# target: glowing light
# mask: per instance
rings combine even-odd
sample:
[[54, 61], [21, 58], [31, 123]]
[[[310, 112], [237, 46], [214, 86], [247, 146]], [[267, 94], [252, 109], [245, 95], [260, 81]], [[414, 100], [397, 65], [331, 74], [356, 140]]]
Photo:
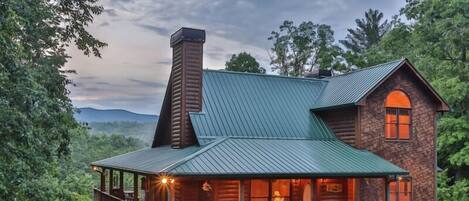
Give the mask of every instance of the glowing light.
[[92, 171], [97, 171], [97, 167], [96, 166], [92, 166]]
[[168, 181], [168, 179], [166, 178], [162, 178], [161, 181], [161, 183], [166, 184]]
[[174, 179], [170, 179], [170, 183], [174, 183], [175, 180]]

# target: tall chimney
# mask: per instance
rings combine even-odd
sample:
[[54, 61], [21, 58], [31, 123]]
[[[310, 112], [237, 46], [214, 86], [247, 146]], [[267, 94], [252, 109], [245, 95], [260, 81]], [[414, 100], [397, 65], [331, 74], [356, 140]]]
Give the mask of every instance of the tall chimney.
[[188, 28], [182, 28], [171, 35], [170, 45], [173, 50], [173, 55], [171, 75], [171, 85], [172, 89], [171, 96], [171, 148], [183, 148], [192, 145], [196, 143], [196, 138], [189, 117], [189, 112], [200, 112], [202, 108], [202, 86], [203, 44], [205, 41], [205, 31], [203, 30]]

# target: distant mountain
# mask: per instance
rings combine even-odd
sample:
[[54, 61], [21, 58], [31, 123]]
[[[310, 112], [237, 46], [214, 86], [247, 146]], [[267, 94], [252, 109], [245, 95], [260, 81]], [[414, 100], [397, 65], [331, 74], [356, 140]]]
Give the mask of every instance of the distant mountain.
[[130, 122], [147, 123], [152, 122], [156, 124], [157, 119], [158, 121], [158, 116], [156, 115], [140, 114], [121, 109], [106, 109], [104, 110], [86, 107], [84, 108], [79, 108], [80, 112], [74, 114], [75, 118], [80, 122], [85, 122], [89, 123], [94, 122]]

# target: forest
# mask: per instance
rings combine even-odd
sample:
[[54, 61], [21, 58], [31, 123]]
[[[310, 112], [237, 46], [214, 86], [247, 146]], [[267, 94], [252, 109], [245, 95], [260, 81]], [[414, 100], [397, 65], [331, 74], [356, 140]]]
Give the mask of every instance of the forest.
[[[95, 17], [104, 11], [98, 0], [34, 1], [1, 0], [0, 8], [0, 200], [92, 200], [91, 190], [98, 180], [89, 167], [90, 162], [145, 147], [141, 140], [120, 135], [94, 135], [85, 127], [74, 119], [73, 115], [76, 109], [72, 104], [67, 86], [74, 83], [68, 76], [76, 71], [64, 69], [65, 64], [71, 59], [67, 51], [68, 47], [75, 46], [86, 55], [100, 58], [106, 43], [94, 37], [86, 28]], [[341, 73], [405, 57], [409, 59], [447, 101], [452, 109], [438, 119], [438, 165], [442, 170], [438, 175], [438, 201], [469, 201], [469, 59], [469, 2], [465, 0], [407, 0], [405, 6], [390, 19], [386, 20], [382, 12], [373, 9], [365, 10], [363, 18], [356, 20], [356, 27], [350, 27], [346, 37], [337, 41], [330, 25], [309, 21], [299, 23], [287, 20], [276, 30], [266, 34], [266, 40], [273, 42], [269, 53], [271, 61], [269, 68], [261, 66], [249, 53], [243, 52], [232, 56], [226, 64], [226, 69], [247, 72], [265, 73], [270, 68], [276, 73], [287, 76], [301, 76], [316, 69], [327, 69]]]

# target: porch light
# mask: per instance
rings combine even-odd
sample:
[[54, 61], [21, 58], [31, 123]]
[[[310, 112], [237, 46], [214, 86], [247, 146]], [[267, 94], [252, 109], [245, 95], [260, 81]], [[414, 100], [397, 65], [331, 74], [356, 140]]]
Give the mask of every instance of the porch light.
[[97, 171], [97, 166], [91, 166], [92, 171]]
[[168, 180], [167, 178], [162, 178], [161, 181], [162, 184], [167, 184]]

